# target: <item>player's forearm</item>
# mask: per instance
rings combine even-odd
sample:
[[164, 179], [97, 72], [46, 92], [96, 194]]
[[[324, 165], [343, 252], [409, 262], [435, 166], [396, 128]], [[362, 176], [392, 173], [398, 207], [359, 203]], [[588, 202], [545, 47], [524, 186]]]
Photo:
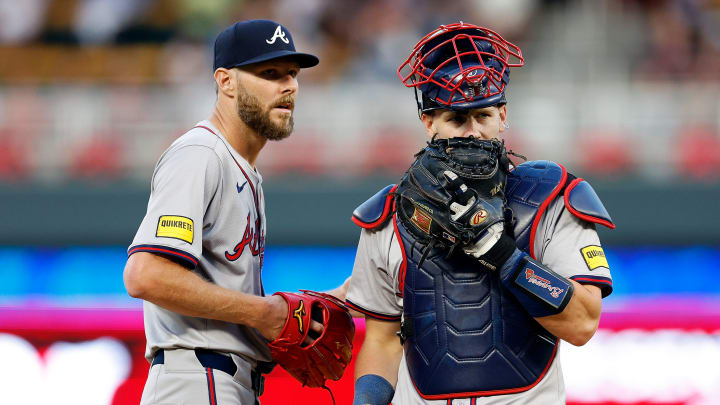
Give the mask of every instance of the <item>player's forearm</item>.
[[124, 275], [126, 287], [130, 295], [151, 302], [168, 310], [189, 316], [220, 320], [256, 327], [263, 320], [266, 303], [262, 297], [232, 291], [208, 282], [193, 272], [167, 259], [150, 253], [140, 252], [129, 257]]
[[399, 350], [392, 348], [394, 350], [388, 350], [389, 348], [374, 344], [366, 341], [361, 349], [356, 362], [355, 378], [356, 380], [364, 375], [373, 374], [381, 376], [389, 382], [394, 388], [397, 383], [398, 368], [402, 355], [402, 347], [398, 343]]
[[396, 335], [372, 336], [372, 331], [370, 335], [367, 334], [364, 342], [356, 360], [355, 375], [356, 380], [364, 375], [374, 374], [383, 377], [394, 387], [396, 386], [399, 365], [402, 357], [403, 349], [398, 337]]
[[335, 288], [331, 290], [325, 291], [325, 293], [329, 294], [339, 299], [339, 300], [344, 302], [345, 300], [351, 277], [347, 277], [345, 281], [342, 284]]
[[601, 313], [601, 293], [600, 289], [594, 286], [580, 284], [574, 281], [570, 280], [574, 286], [574, 291], [571, 300], [562, 312], [558, 314], [539, 318], [535, 318], [544, 328], [558, 337], [574, 345], [579, 346], [583, 345], [589, 341], [597, 330]]
[[556, 336], [575, 345], [584, 345], [594, 334], [598, 326], [601, 309], [601, 293], [599, 288], [591, 285], [585, 286], [567, 278], [545, 265], [529, 256], [515, 246], [515, 241], [506, 235], [502, 235], [492, 248], [484, 255], [477, 257], [479, 261], [492, 269], [498, 269], [501, 282], [507, 290], [517, 298], [519, 304], [545, 328]]

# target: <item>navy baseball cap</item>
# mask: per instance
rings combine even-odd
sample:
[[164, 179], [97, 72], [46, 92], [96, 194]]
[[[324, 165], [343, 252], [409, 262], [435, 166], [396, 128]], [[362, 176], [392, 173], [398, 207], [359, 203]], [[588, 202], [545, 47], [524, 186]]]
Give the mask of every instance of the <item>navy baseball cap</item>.
[[250, 20], [237, 22], [224, 30], [216, 38], [214, 48], [214, 70], [221, 68], [232, 68], [270, 60], [283, 57], [291, 57], [298, 62], [301, 68], [308, 68], [318, 64], [319, 60], [316, 56], [305, 53], [296, 52], [292, 37], [287, 29], [279, 23], [269, 20]]

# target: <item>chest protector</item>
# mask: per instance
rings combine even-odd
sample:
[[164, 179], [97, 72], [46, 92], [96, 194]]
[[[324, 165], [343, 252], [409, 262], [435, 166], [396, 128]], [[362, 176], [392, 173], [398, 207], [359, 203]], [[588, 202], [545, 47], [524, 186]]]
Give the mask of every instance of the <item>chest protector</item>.
[[[557, 351], [557, 338], [540, 326], [521, 306], [509, 291], [505, 291], [497, 276], [467, 255], [455, 254], [447, 258], [445, 249], [434, 249], [428, 255], [422, 267], [418, 268], [423, 249], [399, 221], [395, 221], [406, 264], [403, 294], [404, 299], [403, 330], [405, 355], [411, 378], [419, 394], [427, 399], [441, 399], [505, 394], [524, 391], [537, 384], [548, 369]], [[513, 215], [513, 228], [519, 249], [528, 251], [533, 222], [542, 204], [552, 196], [552, 192], [563, 179], [563, 170], [557, 164], [539, 175], [526, 176], [526, 168], [516, 169], [508, 179], [506, 198]]]
[[[498, 277], [472, 257], [459, 253], [447, 257], [447, 251], [438, 247], [430, 251], [422, 265], [418, 266], [425, 246], [420, 243], [393, 217], [393, 225], [402, 250], [403, 262], [399, 277], [399, 291], [404, 299], [402, 334], [405, 355], [410, 376], [419, 395], [430, 400], [509, 394], [525, 391], [539, 383], [549, 368], [556, 354], [558, 339], [534, 320], [502, 285]], [[513, 218], [508, 218], [518, 247], [535, 258], [533, 246], [535, 234], [540, 219], [550, 203], [563, 193], [567, 209], [582, 219], [614, 227], [609, 216], [589, 184], [568, 174], [562, 166], [548, 161], [534, 161], [521, 164], [507, 177], [506, 200]], [[363, 228], [375, 228], [383, 225], [389, 217], [392, 187], [388, 186], [357, 209], [353, 215], [353, 221]]]

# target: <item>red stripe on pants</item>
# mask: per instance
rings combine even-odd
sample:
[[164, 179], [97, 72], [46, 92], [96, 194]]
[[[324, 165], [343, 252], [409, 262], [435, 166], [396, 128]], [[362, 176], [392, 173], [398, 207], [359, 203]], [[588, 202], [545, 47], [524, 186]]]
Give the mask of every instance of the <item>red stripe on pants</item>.
[[214, 382], [214, 376], [213, 371], [210, 367], [206, 368], [207, 374], [209, 401], [210, 405], [217, 405], [216, 398]]

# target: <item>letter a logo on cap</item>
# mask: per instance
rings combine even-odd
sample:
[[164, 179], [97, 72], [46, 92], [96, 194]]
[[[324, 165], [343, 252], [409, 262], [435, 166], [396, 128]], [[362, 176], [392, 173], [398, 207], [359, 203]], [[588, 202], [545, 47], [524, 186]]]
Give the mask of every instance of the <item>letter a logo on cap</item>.
[[278, 25], [271, 39], [265, 41], [269, 44], [274, 44], [278, 38], [286, 44], [290, 41], [286, 38], [285, 34], [282, 30], [280, 25]]

